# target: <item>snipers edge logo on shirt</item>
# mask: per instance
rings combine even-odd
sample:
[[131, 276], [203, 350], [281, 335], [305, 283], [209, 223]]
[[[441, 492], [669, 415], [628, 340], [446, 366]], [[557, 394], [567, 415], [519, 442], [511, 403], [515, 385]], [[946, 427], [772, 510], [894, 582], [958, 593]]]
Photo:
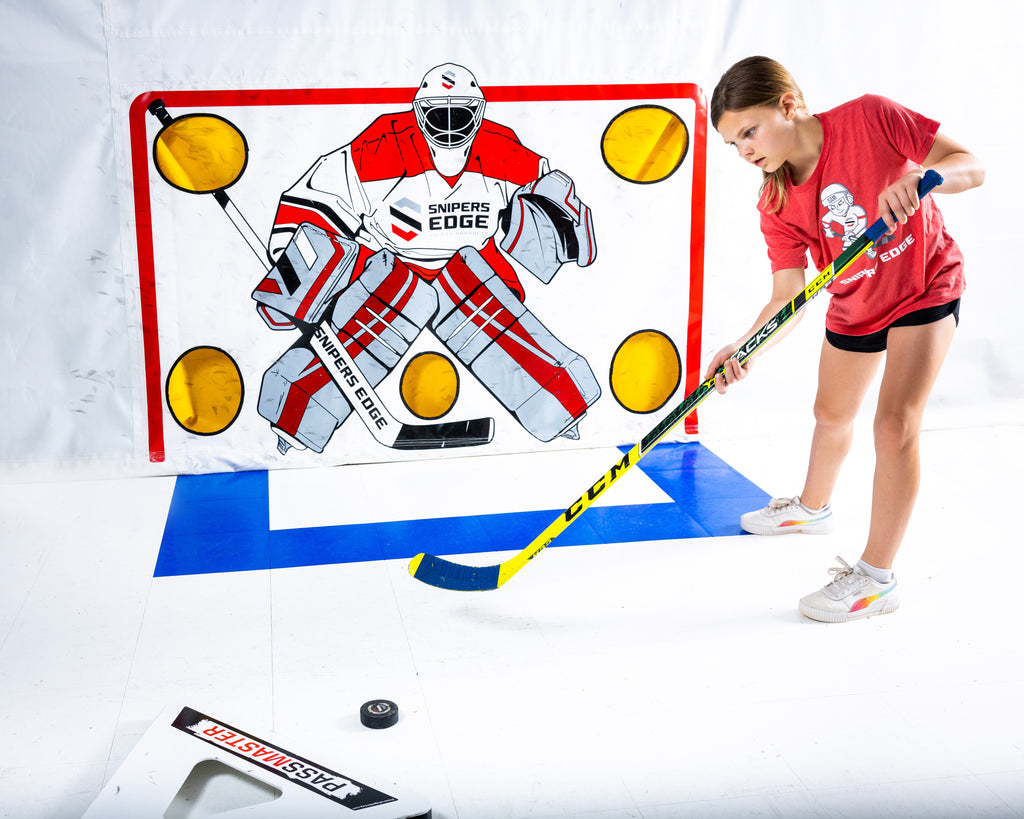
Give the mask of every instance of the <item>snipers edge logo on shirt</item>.
[[489, 222], [490, 202], [447, 202], [438, 204], [431, 204], [428, 208], [428, 228], [432, 231], [461, 230], [490, 230]]
[[442, 76], [442, 84], [445, 89], [450, 90], [453, 88], [456, 80], [456, 75], [450, 70], [446, 70]]
[[[488, 231], [492, 230], [489, 220], [491, 206], [490, 202], [444, 202], [429, 205], [427, 211], [426, 229], [432, 232], [457, 231]], [[388, 208], [393, 219], [391, 228], [393, 234], [410, 243], [424, 231], [424, 223], [422, 219], [422, 205], [405, 197]]]
[[[390, 207], [390, 214], [397, 221], [392, 223], [392, 231], [396, 236], [410, 242], [419, 235], [423, 228], [422, 223], [419, 219], [421, 208], [419, 204], [407, 198], [403, 198]], [[399, 226], [398, 222], [402, 223], [405, 228]]]

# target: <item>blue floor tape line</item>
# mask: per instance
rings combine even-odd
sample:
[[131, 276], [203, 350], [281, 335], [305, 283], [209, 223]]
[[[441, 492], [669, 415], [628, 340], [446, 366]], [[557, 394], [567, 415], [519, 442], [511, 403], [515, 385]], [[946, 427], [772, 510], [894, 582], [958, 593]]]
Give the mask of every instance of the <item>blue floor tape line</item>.
[[269, 476], [267, 471], [177, 476], [154, 574], [159, 577], [270, 568]]
[[[404, 558], [423, 552], [440, 555], [519, 550], [563, 511], [557, 509], [471, 516], [275, 530], [270, 529], [268, 472], [260, 471], [177, 477], [154, 574], [160, 577], [284, 568]], [[637, 465], [674, 502], [591, 507], [551, 545], [560, 546], [740, 535], [739, 515], [764, 503], [770, 496], [697, 442], [660, 445]]]

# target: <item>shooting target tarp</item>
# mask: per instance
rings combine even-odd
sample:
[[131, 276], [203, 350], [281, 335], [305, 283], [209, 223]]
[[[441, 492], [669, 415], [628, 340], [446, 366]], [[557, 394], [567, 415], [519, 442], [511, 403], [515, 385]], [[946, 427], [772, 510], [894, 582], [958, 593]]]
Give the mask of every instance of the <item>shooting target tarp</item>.
[[[187, 471], [275, 466], [285, 462], [348, 463], [409, 457], [379, 444], [355, 416], [326, 416], [327, 431], [311, 441], [284, 431], [291, 394], [263, 413], [277, 384], [267, 373], [286, 351], [303, 346], [301, 322], [281, 333], [260, 318], [252, 293], [264, 276], [281, 221], [312, 221], [341, 233], [340, 212], [352, 223], [373, 224], [384, 238], [356, 236], [371, 252], [386, 248], [411, 265], [419, 261], [418, 247], [454, 256], [463, 245], [501, 245], [503, 214], [515, 203], [484, 191], [514, 172], [507, 148], [478, 136], [471, 157], [489, 169], [479, 174], [472, 163], [456, 177], [442, 178], [417, 156], [395, 169], [360, 168], [367, 179], [345, 179], [343, 192], [317, 190], [299, 216], [281, 215], [295, 197], [294, 185], [311, 168], [353, 142], [361, 148], [382, 118], [409, 117], [416, 84], [407, 88], [289, 89], [274, 91], [148, 91], [134, 97], [128, 114], [145, 370], [146, 423], [150, 458]], [[512, 260], [525, 309], [559, 342], [590, 368], [598, 392], [565, 437], [532, 435], [528, 411], [495, 400], [491, 385], [532, 368], [533, 354], [517, 362], [514, 353], [480, 367], [477, 353], [460, 358], [459, 348], [439, 342], [436, 326], [424, 326], [377, 388], [379, 400], [393, 416], [410, 425], [492, 416], [495, 434], [478, 451], [513, 452], [547, 447], [620, 444], [652, 427], [652, 414], [696, 384], [700, 333], [706, 116], [704, 93], [693, 83], [556, 86], [490, 86], [480, 83], [486, 102], [485, 122], [506, 126], [520, 144], [543, 158], [539, 169], [505, 187], [512, 191], [553, 170], [564, 175], [589, 213], [594, 247], [581, 258], [578, 243], [548, 281]], [[318, 410], [338, 388], [323, 376], [313, 389], [305, 388], [300, 413]], [[292, 394], [304, 387], [316, 362], [304, 358], [299, 372], [289, 375]], [[545, 223], [537, 242], [557, 245], [565, 240]], [[527, 389], [555, 393], [566, 387], [537, 378]], [[388, 151], [387, 139], [376, 138], [363, 153]], [[492, 328], [479, 319], [472, 335], [482, 338]], [[494, 335], [496, 348], [510, 331], [503, 325]], [[277, 446], [282, 438], [293, 444], [284, 455]], [[439, 453], [425, 448], [413, 456], [430, 457]], [[549, 349], [541, 349], [538, 358], [557, 358]], [[422, 368], [425, 355], [439, 373]]]

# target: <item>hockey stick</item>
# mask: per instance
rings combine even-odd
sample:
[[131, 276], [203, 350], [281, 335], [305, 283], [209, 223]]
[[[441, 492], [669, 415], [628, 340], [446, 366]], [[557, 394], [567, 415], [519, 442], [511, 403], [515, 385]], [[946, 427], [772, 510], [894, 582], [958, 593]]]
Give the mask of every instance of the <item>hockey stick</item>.
[[[699, 385], [620, 460], [616, 463], [518, 554], [496, 565], [478, 567], [468, 566], [423, 553], [416, 555], [409, 564], [410, 575], [422, 582], [443, 589], [461, 591], [486, 591], [500, 587], [519, 571], [569, 526], [616, 481], [648, 453], [679, 423], [694, 411], [701, 402], [716, 389], [713, 376]], [[889, 229], [880, 217], [858, 239], [740, 347], [732, 357], [741, 363], [752, 356], [802, 309], [807, 303], [878, 241]], [[918, 193], [922, 198], [943, 180], [936, 171], [928, 170], [919, 184]], [[716, 372], [723, 372], [724, 366]]]
[[[493, 438], [494, 418], [486, 417], [454, 422], [411, 424], [397, 421], [344, 348], [343, 343], [326, 319], [314, 327], [309, 343], [333, 380], [373, 437], [381, 444], [393, 449], [418, 450], [475, 446], [489, 443]], [[224, 189], [209, 191], [267, 272], [273, 269], [266, 247]], [[154, 100], [147, 109], [165, 128], [174, 121], [161, 100]], [[304, 329], [304, 324], [292, 319], [298, 329]]]

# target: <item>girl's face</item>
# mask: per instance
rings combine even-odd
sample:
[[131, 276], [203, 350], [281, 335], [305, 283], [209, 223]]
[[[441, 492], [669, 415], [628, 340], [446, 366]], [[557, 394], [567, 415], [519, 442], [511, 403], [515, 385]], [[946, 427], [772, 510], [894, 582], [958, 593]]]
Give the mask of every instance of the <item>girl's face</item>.
[[735, 111], [725, 111], [719, 119], [718, 130], [726, 144], [735, 146], [740, 157], [768, 174], [778, 170], [786, 161], [793, 147], [793, 117], [790, 113], [791, 108], [782, 103], [772, 106], [757, 106]]

